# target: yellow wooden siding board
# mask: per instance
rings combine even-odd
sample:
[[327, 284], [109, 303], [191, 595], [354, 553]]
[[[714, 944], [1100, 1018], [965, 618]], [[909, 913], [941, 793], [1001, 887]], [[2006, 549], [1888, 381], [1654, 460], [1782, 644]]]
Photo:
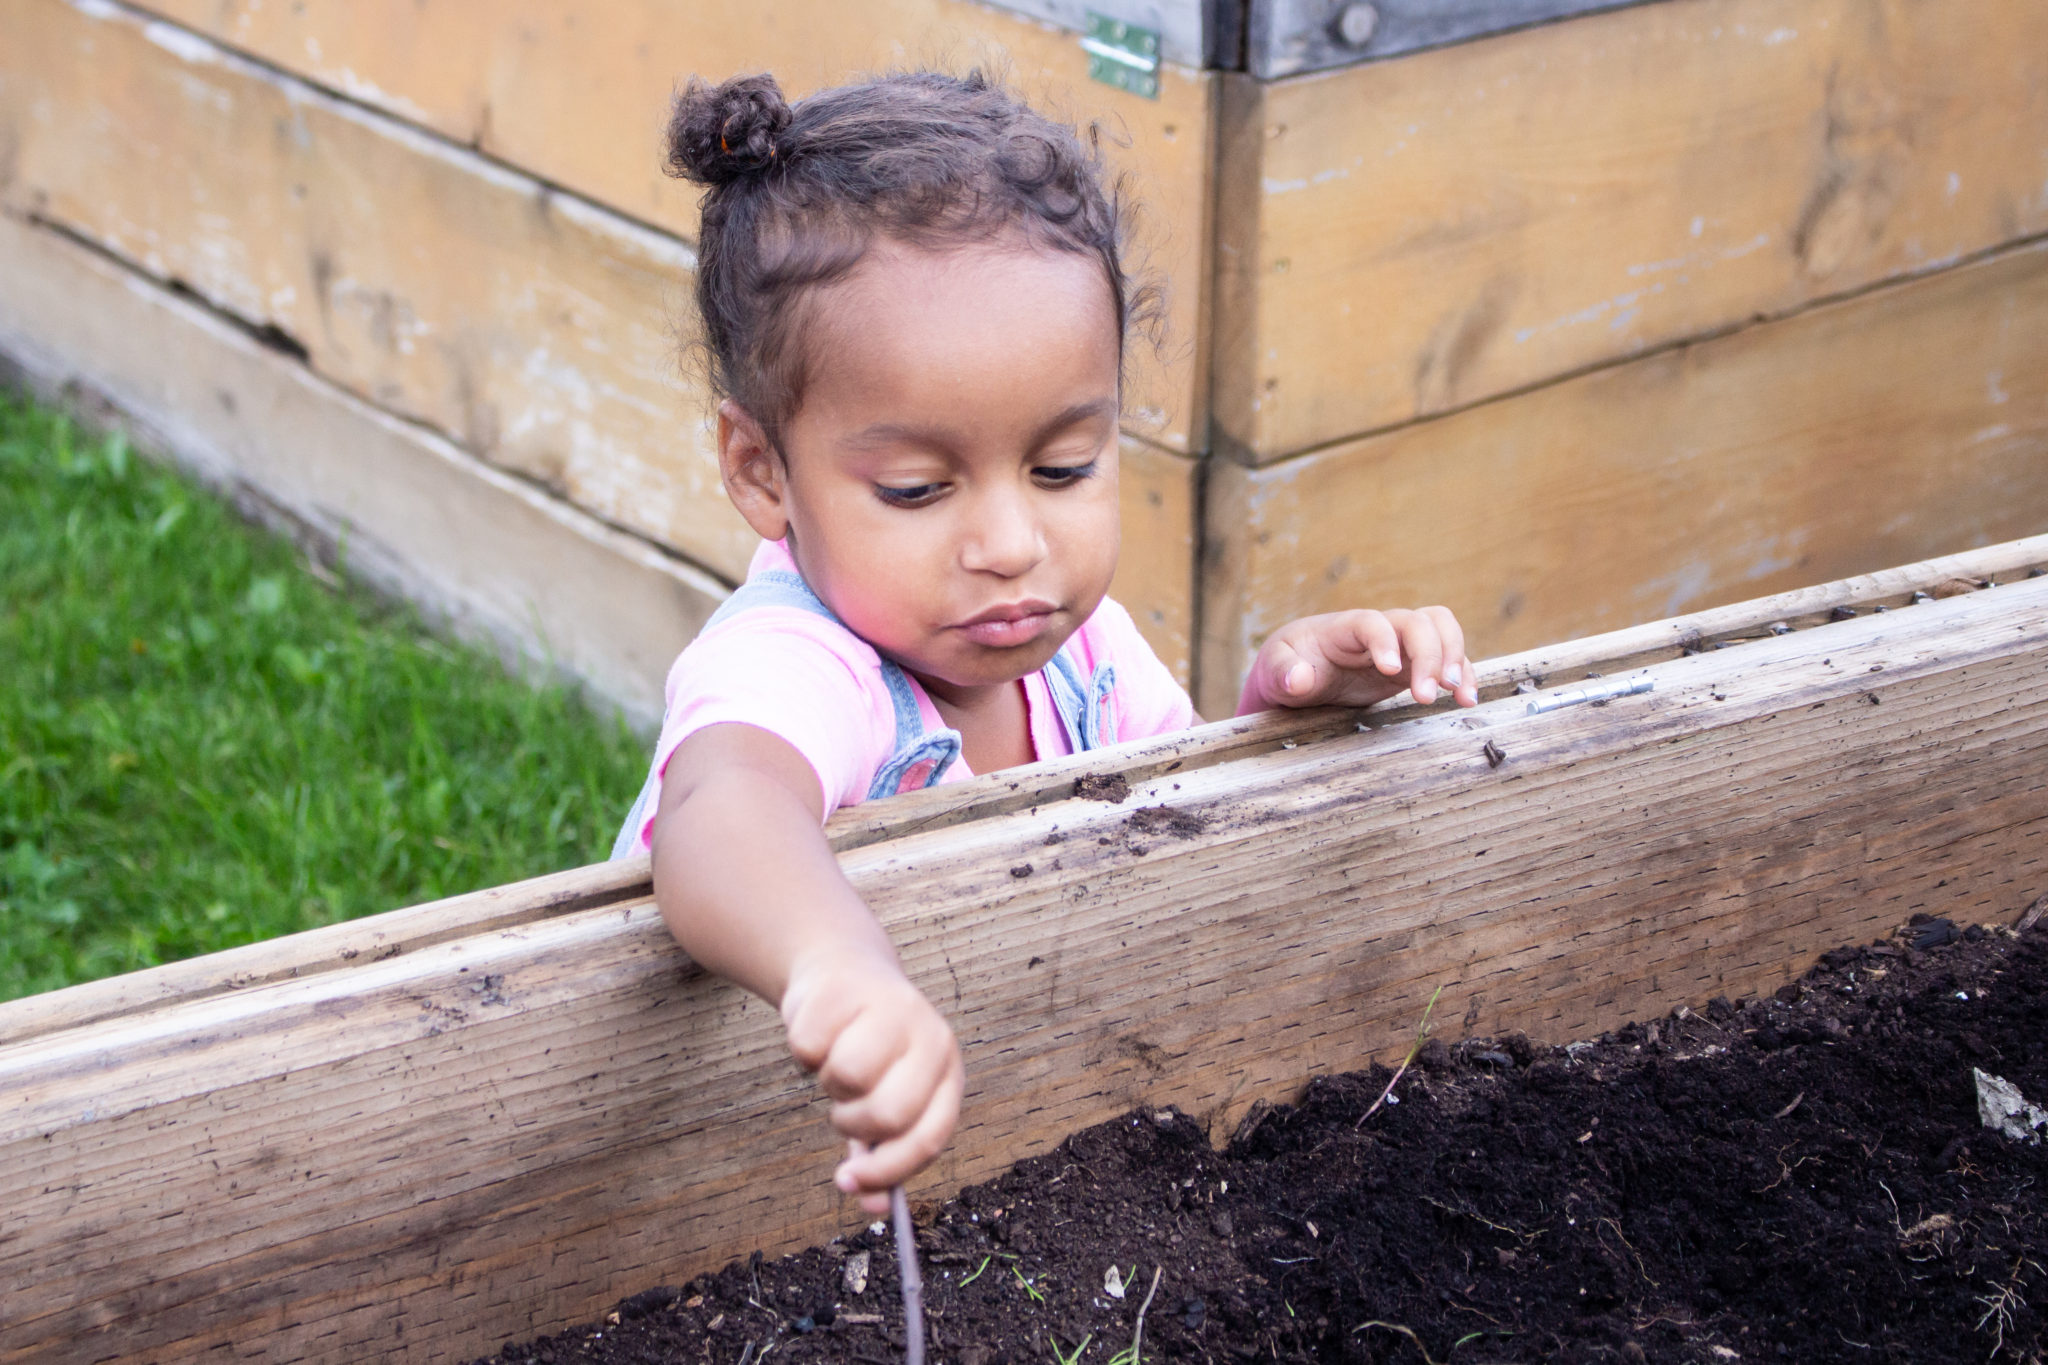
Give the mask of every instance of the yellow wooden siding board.
[[1191, 683], [1195, 558], [1197, 461], [1126, 437], [1120, 454], [1120, 494], [1122, 513], [1122, 548], [1110, 595], [1129, 610], [1141, 632], [1184, 687]]
[[676, 323], [693, 259], [685, 245], [228, 54], [159, 22], [140, 23], [116, 8], [84, 10], [57, 0], [24, 0], [10, 29], [0, 117], [17, 150], [4, 204], [54, 223], [254, 324], [275, 326], [305, 347], [313, 368], [388, 411], [431, 425], [486, 458], [562, 492], [581, 507], [675, 548], [730, 579], [742, 572], [755, 538], [723, 497], [700, 394], [680, 378]]
[[1294, 615], [1350, 607], [1445, 603], [1457, 611], [1481, 657], [2048, 529], [2048, 247], [2035, 246], [1686, 348], [1671, 351], [1258, 470], [1219, 460], [1210, 468], [1200, 677], [1206, 713], [1228, 704], [1259, 641]]
[[1233, 77], [1220, 178], [1215, 416], [1221, 434], [1263, 461], [1390, 426], [1947, 262], [2048, 230], [2048, 8], [2033, 0], [1930, 4], [1899, 0], [1678, 0], [1635, 7], [1394, 60], [1259, 86]]
[[[219, 317], [56, 233], [0, 214], [0, 349], [44, 393], [111, 408], [144, 448], [169, 455], [265, 516], [344, 559], [351, 577], [413, 598], [433, 620], [541, 667], [565, 673], [644, 728], [658, 724], [668, 664], [724, 598], [719, 583], [414, 426], [390, 417], [260, 344]], [[633, 793], [620, 792], [621, 819]]]
[[1168, 286], [1172, 334], [1163, 361], [1135, 348], [1128, 429], [1180, 451], [1199, 449], [1205, 432], [1207, 355], [1200, 347], [1210, 196], [1212, 73], [1164, 65], [1159, 100], [1148, 100], [1089, 80], [1077, 34], [962, 0], [791, 0], [739, 5], [678, 4], [670, 0], [609, 0], [598, 6], [519, 0], [480, 6], [410, 0], [309, 0], [289, 5], [250, 0], [151, 0], [148, 9], [322, 85], [409, 120], [685, 238], [696, 235], [696, 189], [663, 176], [661, 136], [671, 95], [690, 73], [716, 79], [751, 71], [773, 71], [792, 97], [878, 70], [926, 64], [956, 71], [978, 63], [1004, 72], [1041, 109], [1072, 122], [1102, 121], [1111, 165], [1130, 174], [1143, 213], [1140, 245]]
[[[743, 575], [756, 541], [720, 487], [702, 388], [680, 357], [679, 324], [690, 285], [691, 252], [683, 243], [219, 50], [170, 26], [51, 0], [27, 0], [0, 90], [0, 122], [18, 148], [0, 203], [52, 222], [254, 324], [274, 326], [306, 348], [312, 368], [380, 407], [425, 424], [608, 520], [670, 547], [733, 581]], [[1127, 439], [1125, 565], [1115, 591], [1182, 679], [1189, 675], [1193, 557], [1192, 461]], [[38, 109], [71, 111], [78, 116], [41, 118]]]

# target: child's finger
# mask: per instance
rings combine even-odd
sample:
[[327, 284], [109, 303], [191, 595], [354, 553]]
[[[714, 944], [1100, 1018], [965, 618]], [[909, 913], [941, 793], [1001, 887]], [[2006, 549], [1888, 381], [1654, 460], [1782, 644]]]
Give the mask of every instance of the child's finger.
[[877, 1207], [867, 1201], [878, 1194], [886, 1200], [886, 1192], [924, 1167], [942, 1150], [957, 1123], [965, 1078], [956, 1053], [951, 1058], [930, 1100], [914, 1124], [898, 1136], [853, 1152], [835, 1173], [835, 1183], [845, 1192], [862, 1194], [864, 1208]]
[[1323, 643], [1334, 663], [1354, 669], [1367, 662], [1380, 673], [1388, 677], [1398, 676], [1402, 668], [1401, 642], [1394, 624], [1386, 613], [1370, 609], [1358, 609], [1343, 613], [1335, 622], [1336, 628]]
[[820, 1086], [835, 1102], [854, 1100], [873, 1091], [897, 1062], [904, 1049], [904, 1042], [897, 1027], [881, 1024], [871, 1013], [863, 1013], [848, 1022], [835, 1039], [817, 1074]]
[[1266, 673], [1263, 690], [1270, 699], [1287, 704], [1299, 704], [1313, 694], [1318, 684], [1318, 672], [1315, 665], [1289, 639], [1278, 639], [1262, 660]]
[[808, 1071], [817, 1072], [826, 1065], [834, 1046], [858, 1010], [857, 1005], [851, 1006], [835, 992], [821, 991], [795, 1000], [784, 999], [786, 1042], [795, 1060]]
[[1443, 665], [1441, 675], [1463, 705], [1477, 704], [1476, 673], [1467, 657], [1462, 627], [1449, 609], [1441, 606], [1423, 608], [1423, 613], [1433, 621], [1443, 645]]
[[912, 1127], [929, 1104], [939, 1079], [957, 1066], [958, 1049], [949, 1029], [935, 1018], [933, 1027], [910, 1039], [877, 1082], [862, 1092], [845, 1097], [831, 1108], [831, 1123], [842, 1133], [873, 1145], [893, 1139]]
[[1444, 681], [1445, 652], [1435, 622], [1423, 611], [1405, 614], [1399, 626], [1403, 650], [1409, 668], [1410, 690], [1416, 701], [1426, 705], [1434, 703], [1438, 698], [1440, 682]]

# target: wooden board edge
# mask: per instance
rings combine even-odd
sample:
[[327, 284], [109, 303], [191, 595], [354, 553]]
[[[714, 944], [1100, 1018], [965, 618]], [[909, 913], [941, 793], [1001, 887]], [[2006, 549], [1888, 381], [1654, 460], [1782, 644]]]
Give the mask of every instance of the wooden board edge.
[[[1449, 746], [1466, 744], [1469, 739], [1443, 716], [1420, 721], [1418, 728], [1434, 733], [1412, 748], [1398, 767], [1404, 793], [1413, 798], [1429, 787], [1440, 795], [1454, 788], [1473, 789], [1475, 782], [1484, 783], [1495, 799], [1514, 801], [1515, 780], [1527, 780], [1537, 765], [1563, 775], [1577, 770], [1594, 755], [1658, 750], [1690, 725], [1735, 736], [1752, 732], [1733, 727], [1756, 725], [1768, 730], [1773, 723], [1800, 724], [1807, 704], [1823, 693], [1834, 706], [1828, 721], [1834, 733], [1847, 723], [1869, 732], [1893, 724], [1894, 707], [1862, 706], [1854, 694], [1863, 687], [1918, 695], [1923, 718], [1941, 718], [1940, 699], [1929, 700], [1937, 688], [1945, 689], [1950, 681], [1994, 660], [2022, 661], [2034, 695], [2048, 684], [2048, 674], [2040, 673], [2048, 633], [2048, 591], [2035, 584], [2003, 595], [1969, 594], [1918, 617], [1902, 617], [1898, 622], [1881, 625], [1866, 617], [1839, 633], [1850, 650], [1861, 650], [1842, 659], [1841, 668], [1816, 668], [1822, 648], [1819, 641], [1802, 634], [1791, 638], [1770, 636], [1751, 654], [1752, 665], [1741, 670], [1745, 677], [1726, 684], [1732, 710], [1725, 716], [1687, 722], [1684, 715], [1705, 702], [1703, 680], [1710, 675], [1702, 661], [1680, 659], [1665, 664], [1666, 680], [1674, 684], [1668, 691], [1604, 714], [1584, 709], [1538, 723], [1516, 720], [1507, 723], [1522, 729], [1524, 740], [1514, 745], [1532, 767], [1528, 773], [1494, 779], [1475, 775], [1470, 768], [1445, 768], [1441, 752]], [[984, 866], [948, 869], [943, 903], [953, 908], [936, 918], [929, 907], [917, 908], [918, 889], [899, 886], [894, 922], [912, 930], [908, 965], [925, 981], [936, 984], [947, 969], [938, 959], [941, 951], [939, 918], [978, 918], [1002, 913], [1000, 905], [991, 910], [972, 889], [981, 877], [1006, 878], [1000, 865], [1013, 857], [1019, 841], [1035, 842], [1045, 823], [1028, 817], [1014, 821], [1009, 836], [1012, 847], [1000, 847], [994, 840], [976, 856]], [[1845, 927], [1860, 931], [1868, 929], [1873, 917], [1890, 913], [1886, 906], [1873, 907], [1864, 894], [1837, 897], [1826, 910], [1797, 920], [1796, 931], [1776, 932], [1768, 944], [1753, 945], [1739, 960], [1726, 964], [1725, 974], [1751, 988], [1764, 978], [1795, 973], [1812, 952], [1830, 944], [1827, 935]], [[1342, 779], [1355, 800], [1363, 797], [1362, 781], [1380, 782], [1397, 777], [1391, 770], [1367, 778], [1363, 768], [1379, 766], [1344, 762], [1339, 763], [1309, 753], [1274, 755], [1255, 761], [1248, 775], [1259, 799], [1272, 798], [1288, 808], [1278, 818], [1329, 819], [1329, 812], [1313, 816], [1314, 795], [1303, 791], [1304, 778], [1313, 784], [1319, 771], [1326, 777], [1335, 770], [1347, 775]], [[1126, 1063], [1103, 1063], [1084, 1083], [1094, 1088], [1076, 1112], [1088, 1115], [1119, 1105], [1126, 1096], [1187, 1105], [1193, 1113], [1200, 1098], [1191, 1088], [1193, 1082], [1162, 1075], [1137, 1073]], [[1499, 944], [1494, 945], [1493, 977], [1462, 978], [1464, 993], [1487, 992], [1486, 1018], [1520, 1018], [1538, 1007], [1540, 1000], [1513, 1001], [1510, 981], [1501, 975], [1523, 970], [1512, 955], [1502, 957]], [[408, 1318], [404, 1348], [411, 1358], [423, 1358], [435, 1340], [447, 1341], [453, 1336], [473, 1344], [482, 1328], [473, 1321], [465, 1324], [456, 1312], [429, 1318], [413, 1313]], [[1616, 1011], [1643, 1007], [1647, 1003], [1662, 1003], [1667, 1009], [1673, 995], [1682, 995], [1691, 976], [1684, 983], [1674, 979], [1661, 986], [1647, 980], [1635, 979], [1617, 983], [1624, 987], [1596, 1011], [1608, 1027], [1623, 1021]], [[1013, 1147], [1018, 1136], [1006, 1129], [999, 1133], [983, 1133], [983, 1146], [992, 1148], [958, 1164], [951, 1172], [934, 1172], [923, 1183], [928, 1192], [960, 1177], [979, 1178], [992, 1164], [997, 1167], [1022, 1154], [1004, 1147], [1003, 1136]], [[1303, 1076], [1282, 1077], [1263, 1071], [1243, 1094], [1204, 1092], [1220, 1102], [1216, 1107], [1219, 1131], [1229, 1132], [1229, 1115], [1256, 1098], [1272, 1098], [1283, 1080], [1297, 1088]], [[1742, 916], [1741, 896], [1705, 896], [1685, 923], [1725, 924], [1730, 918]], [[780, 1250], [815, 1232], [820, 1211], [814, 1209], [806, 1223], [765, 1231], [752, 1223], [732, 1230], [739, 1237], [769, 1236], [775, 1239], [771, 1249]], [[462, 989], [462, 982], [447, 978], [437, 983], [420, 982], [421, 994], [401, 992], [385, 1005], [400, 1014], [411, 1013], [413, 1005], [434, 1003], [433, 991], [450, 992]], [[408, 1306], [390, 1305], [383, 1311], [394, 1320], [439, 1296], [444, 1304], [451, 1298], [449, 1285], [413, 1283]], [[576, 1305], [555, 1304], [553, 1309], [580, 1312], [600, 1311], [605, 1284], [586, 1279], [575, 1284]], [[432, 1045], [436, 1056], [475, 1055], [481, 1036], [473, 1027]], [[1177, 915], [1162, 904], [1145, 929], [1152, 936], [1136, 952], [1148, 954], [1159, 952], [1171, 939], [1170, 929], [1162, 939], [1161, 924], [1170, 924]], [[2018, 819], [2030, 820], [2035, 828], [2048, 817], [2048, 807], [2041, 802], [2042, 784], [2035, 779], [2030, 794], [2020, 797]], [[621, 1154], [621, 1162], [674, 1167], [675, 1152], [642, 1147]], [[478, 1208], [478, 1201], [459, 1189], [423, 1191], [422, 1203], [444, 1201], [456, 1207]], [[1436, 933], [1429, 936], [1441, 968], [1455, 972], [1458, 954], [1451, 946], [1454, 935]], [[1601, 932], [1612, 938], [1644, 944], [1655, 940], [1646, 926], [1639, 932], [1626, 923], [1611, 923]], [[1110, 1020], [1108, 1028], [1154, 1027], [1177, 1007], [1173, 1002], [1160, 1002], [1141, 1026], [1130, 1019]], [[1198, 804], [1227, 798], [1231, 780], [1222, 774], [1210, 774], [1206, 791], [1193, 799]], [[1383, 1044], [1399, 1043], [1398, 1037], [1388, 1036], [1391, 1006], [1384, 1006], [1371, 1022], [1372, 1035]], [[1916, 729], [1917, 743], [1910, 747], [1938, 763], [1944, 750], [1935, 737]], [[1323, 1031], [1326, 1041], [1367, 1028], [1361, 1017], [1332, 1023]], [[2043, 733], [2038, 707], [2031, 714], [2021, 713], [2014, 721], [2029, 726], [2030, 743], [2038, 753]], [[574, 1228], [579, 1243], [587, 1248], [594, 1239], [609, 1242], [610, 1228]], [[627, 1169], [610, 1167], [606, 1194], [632, 1186]], [[1581, 792], [1580, 810], [1598, 807], [1601, 787], [1597, 771], [1581, 781], [1591, 789], [1590, 807]], [[1255, 800], [1238, 816], [1254, 827], [1265, 827], [1267, 818], [1261, 811], [1261, 800]], [[1638, 782], [1655, 779], [1659, 761], [1653, 753], [1639, 763]], [[1058, 1054], [1069, 1065], [1080, 1065], [1086, 1048], [1074, 1043]], [[1880, 663], [1896, 663], [1866, 685], [1862, 680], [1873, 657]], [[149, 1174], [130, 1171], [109, 1174], [109, 1182], [157, 1179]], [[283, 1335], [300, 1328], [299, 1322], [288, 1315], [278, 1318], [273, 1329]], [[1944, 837], [1941, 828], [1930, 827], [1913, 831], [1905, 838], [1921, 840]], [[245, 1146], [253, 1140], [259, 1146], [272, 1136], [259, 1128], [236, 1139]], [[77, 1107], [53, 1096], [46, 1098], [56, 1113], [77, 1114]], [[782, 1134], [782, 1142], [810, 1144], [812, 1136], [792, 1129]], [[1252, 1051], [1284, 1053], [1304, 1044], [1286, 1043], [1270, 1048], [1261, 1042]], [[532, 1251], [546, 1260], [561, 1249], [554, 1243], [536, 1244]], [[546, 1279], [520, 1280], [522, 1292], [541, 1293]], [[647, 1002], [617, 997], [615, 1008], [643, 1010]], [[424, 1039], [442, 1032], [430, 1019], [416, 1024]], [[1159, 862], [1176, 857], [1168, 852], [1143, 866], [1142, 875], [1154, 875]], [[1046, 1122], [1057, 1116], [1047, 1114], [1032, 1132], [1034, 1143], [1043, 1141]], [[1415, 977], [1412, 965], [1402, 979], [1405, 991], [1429, 976]], [[248, 1154], [221, 1150], [220, 1159], [230, 1164], [248, 1158]], [[2024, 634], [2014, 641], [2006, 631], [2008, 620], [2020, 622]], [[198, 1349], [204, 1343], [195, 1338], [182, 1342], [180, 1354]], [[413, 1245], [399, 1250], [416, 1260], [429, 1252]], [[211, 1176], [195, 1170], [185, 1177], [202, 1186]], [[1972, 715], [1980, 714], [1986, 702], [1981, 683]], [[1553, 837], [1562, 845], [1571, 846], [1574, 836], [1562, 830]], [[2019, 614], [2005, 618], [2001, 601], [2012, 601]], [[743, 1254], [745, 1246], [729, 1245], [719, 1247], [719, 1253]], [[84, 1128], [102, 1120], [89, 1112], [77, 1122]], [[473, 966], [488, 969], [488, 950], [483, 950]], [[642, 1209], [635, 1216], [643, 1221], [662, 1212]], [[1795, 900], [1811, 894], [1801, 889], [1782, 893]], [[1406, 800], [1395, 802], [1399, 812], [1412, 809], [1412, 803]], [[74, 1082], [82, 1088], [96, 1083], [81, 1075]], [[765, 1034], [754, 1041], [759, 1048], [772, 1046]], [[237, 1284], [234, 1288], [247, 1300], [251, 1287]], [[1524, 965], [1540, 974], [1543, 964], [1532, 960]], [[87, 1141], [81, 1135], [64, 1135], [66, 1143]], [[1748, 872], [1732, 869], [1727, 874], [1739, 881]], [[661, 966], [651, 962], [643, 971], [660, 974]], [[1784, 784], [1782, 790], [1800, 792], [1802, 784]], [[1126, 856], [1113, 851], [1101, 855], [1107, 861]], [[1963, 627], [1970, 628], [1969, 644], [1962, 647]], [[1412, 873], [1418, 882], [1427, 879], [1426, 870]], [[708, 1268], [700, 1256], [698, 1263], [683, 1270]], [[37, 1145], [32, 1149], [38, 1152], [61, 1150]], [[1195, 855], [1194, 862], [1206, 862], [1207, 852]], [[265, 1266], [261, 1274], [276, 1274], [275, 1266]], [[1111, 904], [1106, 911], [1112, 918], [1120, 912]], [[1520, 1014], [1502, 1015], [1503, 1008], [1519, 1010]], [[1834, 781], [1848, 780], [1842, 771], [1835, 773]], [[1958, 641], [1957, 649], [1943, 648], [1948, 641]], [[1091, 1027], [1103, 1027], [1103, 1020], [1088, 1021]], [[1383, 925], [1367, 933], [1368, 937], [1384, 931]], [[758, 1018], [749, 1028], [760, 1035]], [[1092, 884], [1097, 878], [1092, 871], [1084, 873]], [[412, 1330], [415, 1324], [423, 1328], [416, 1339]], [[1243, 827], [1228, 838], [1243, 838]], [[304, 994], [293, 987], [281, 994]], [[451, 965], [443, 962], [439, 970], [448, 973]], [[1801, 836], [1787, 836], [1792, 847]], [[383, 982], [387, 995], [395, 983]], [[432, 1065], [429, 1058], [418, 1058], [423, 1065]], [[1950, 893], [1951, 898], [1963, 894], [1960, 888]], [[176, 1305], [190, 1317], [187, 1305]], [[303, 1009], [307, 1002], [301, 999], [295, 1006]], [[628, 930], [610, 930], [613, 937]], [[672, 1212], [688, 1215], [686, 1207]], [[708, 1253], [714, 1265], [719, 1255]], [[1571, 949], [1584, 954], [1584, 945]], [[1552, 918], [1561, 907], [1551, 907]], [[264, 1063], [266, 1073], [275, 1063]], [[486, 1349], [487, 1340], [474, 1349]], [[495, 1267], [502, 1276], [506, 1266]], [[1978, 720], [1954, 723], [1981, 724]], [[1549, 733], [1531, 733], [1540, 728]], [[331, 986], [321, 993], [331, 995]]]
[[[69, 1027], [305, 975], [595, 906], [631, 902], [652, 893], [647, 859], [642, 855], [408, 908], [0, 1004], [0, 1042], [15, 1042]], [[1620, 673], [1691, 653], [1772, 638], [1774, 624], [1801, 631], [1853, 619], [1856, 613], [1911, 608], [1917, 593], [1942, 598], [2048, 573], [2048, 534], [1929, 560], [1494, 659], [1477, 664], [1483, 700], [1497, 700], [1530, 685], [1573, 680], [1588, 671]], [[1369, 726], [1380, 727], [1442, 711], [1418, 706], [1405, 694], [1364, 712], [1347, 709], [1265, 714], [1218, 722], [1156, 741], [1036, 764], [837, 813], [826, 826], [833, 848], [843, 854], [1070, 799], [1080, 777], [1122, 778], [1128, 788], [1289, 746], [1312, 745]]]

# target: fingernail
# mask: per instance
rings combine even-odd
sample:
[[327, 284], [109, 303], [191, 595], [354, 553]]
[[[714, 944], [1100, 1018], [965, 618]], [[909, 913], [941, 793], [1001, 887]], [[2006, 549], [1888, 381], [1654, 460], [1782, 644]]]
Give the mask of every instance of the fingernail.
[[835, 1171], [834, 1180], [835, 1185], [843, 1192], [850, 1194], [857, 1192], [859, 1184], [848, 1167], [843, 1165]]
[[1309, 690], [1313, 682], [1313, 670], [1305, 663], [1297, 663], [1288, 670], [1283, 684], [1289, 693], [1301, 693]]
[[1444, 681], [1447, 686], [1454, 689], [1462, 684], [1462, 671], [1459, 663], [1454, 662], [1447, 664], [1444, 673]]
[[1426, 677], [1416, 680], [1411, 690], [1417, 701], [1425, 705], [1433, 703], [1437, 698], [1437, 689], [1433, 681]]

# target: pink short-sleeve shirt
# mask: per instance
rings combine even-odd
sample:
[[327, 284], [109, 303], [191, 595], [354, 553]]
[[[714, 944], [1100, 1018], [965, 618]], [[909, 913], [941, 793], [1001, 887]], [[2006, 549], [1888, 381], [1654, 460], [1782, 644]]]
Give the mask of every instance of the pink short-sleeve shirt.
[[[679, 655], [667, 678], [664, 722], [641, 801], [617, 852], [647, 849], [655, 811], [652, 801], [672, 753], [687, 737], [714, 724], [753, 724], [785, 740], [803, 756], [818, 776], [825, 812], [866, 800], [877, 773], [889, 761], [899, 739], [896, 709], [878, 652], [836, 620], [797, 607], [767, 605], [749, 608], [710, 625]], [[1122, 743], [1181, 730], [1193, 723], [1194, 709], [1186, 694], [1140, 634], [1125, 608], [1105, 598], [1064, 649], [1085, 677], [1109, 663], [1115, 677], [1106, 712], [1112, 719], [1114, 742]], [[1023, 679], [1032, 743], [1039, 760], [1069, 754], [1073, 746], [1043, 670]], [[796, 567], [783, 542], [764, 542], [750, 563], [749, 582], [771, 572], [796, 574]], [[911, 691], [927, 732], [945, 727], [930, 697], [911, 679]], [[954, 760], [938, 780], [951, 783], [973, 775], [963, 760]]]

